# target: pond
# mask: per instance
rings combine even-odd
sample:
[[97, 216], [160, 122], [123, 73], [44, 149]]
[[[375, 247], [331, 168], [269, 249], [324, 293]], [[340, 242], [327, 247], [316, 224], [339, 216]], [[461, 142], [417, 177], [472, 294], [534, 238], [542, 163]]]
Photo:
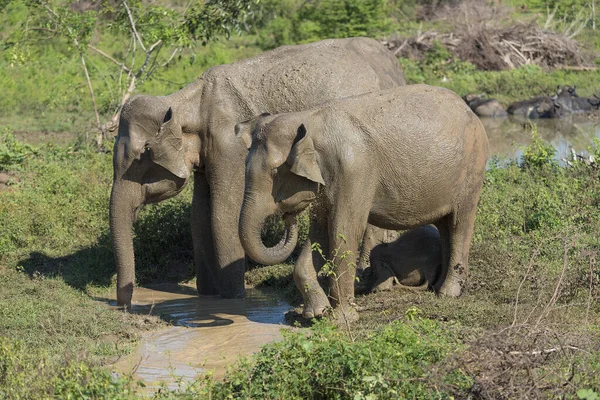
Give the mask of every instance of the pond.
[[519, 158], [522, 154], [522, 147], [531, 143], [531, 124], [536, 124], [541, 137], [552, 144], [557, 150], [555, 157], [559, 160], [565, 158], [571, 160], [571, 147], [578, 154], [587, 154], [587, 148], [592, 144], [593, 138], [600, 138], [600, 118], [596, 116], [574, 116], [557, 119], [546, 119], [528, 120], [511, 116], [507, 118], [481, 118], [486, 130], [490, 144], [490, 154], [504, 158], [512, 159]]
[[217, 296], [206, 296], [198, 297], [195, 287], [173, 284], [161, 284], [148, 287], [135, 288], [133, 300], [133, 312], [141, 314], [151, 314], [159, 316], [172, 325], [158, 331], [143, 334], [141, 343], [136, 353], [116, 363], [114, 367], [116, 371], [126, 374], [133, 373], [135, 377], [144, 381], [151, 388], [156, 388], [159, 382], [165, 382], [170, 389], [177, 389], [177, 380], [191, 381], [207, 371], [213, 371], [213, 376], [218, 379], [224, 376], [226, 366], [232, 364], [240, 356], [247, 356], [259, 350], [262, 345], [280, 339], [284, 321], [284, 315], [292, 307], [277, 299], [277, 295], [248, 287], [246, 299], [222, 299]]

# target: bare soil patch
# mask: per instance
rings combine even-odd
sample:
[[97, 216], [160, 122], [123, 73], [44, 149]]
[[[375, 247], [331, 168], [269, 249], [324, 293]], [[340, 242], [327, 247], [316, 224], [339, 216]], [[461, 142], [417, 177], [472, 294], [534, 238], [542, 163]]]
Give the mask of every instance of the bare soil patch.
[[31, 145], [42, 145], [51, 143], [57, 145], [63, 145], [67, 144], [71, 142], [77, 138], [77, 134], [70, 132], [46, 132], [40, 131], [36, 132], [26, 131], [13, 131], [14, 135], [21, 141]]

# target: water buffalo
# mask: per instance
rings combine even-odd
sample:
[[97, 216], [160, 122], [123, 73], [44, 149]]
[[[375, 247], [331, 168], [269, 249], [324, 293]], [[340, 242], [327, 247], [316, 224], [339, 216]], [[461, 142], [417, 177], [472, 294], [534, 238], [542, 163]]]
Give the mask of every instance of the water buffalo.
[[502, 117], [507, 116], [507, 113], [499, 102], [495, 99], [491, 99], [483, 98], [477, 95], [469, 94], [465, 96], [464, 95], [463, 99], [475, 114], [480, 117]]
[[557, 87], [557, 92], [554, 100], [559, 109], [560, 116], [572, 113], [577, 113], [595, 111], [600, 109], [600, 98], [597, 94], [593, 98], [579, 97], [576, 91], [576, 87], [567, 86]]
[[507, 109], [508, 114], [520, 116], [526, 118], [534, 119], [539, 118], [555, 118], [559, 116], [559, 111], [560, 106], [557, 105], [552, 97], [548, 96], [542, 96], [527, 100], [515, 102], [509, 105]]

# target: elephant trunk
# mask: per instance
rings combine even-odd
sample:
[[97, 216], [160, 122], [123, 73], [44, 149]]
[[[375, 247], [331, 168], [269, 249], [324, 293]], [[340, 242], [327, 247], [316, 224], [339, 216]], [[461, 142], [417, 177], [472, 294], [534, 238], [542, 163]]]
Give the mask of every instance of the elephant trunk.
[[272, 247], [266, 247], [262, 241], [261, 234], [266, 218], [275, 213], [276, 209], [274, 201], [266, 201], [262, 202], [250, 196], [246, 195], [242, 208], [240, 223], [240, 237], [242, 245], [248, 256], [255, 261], [264, 265], [271, 265], [283, 262], [288, 258], [296, 247], [298, 236], [298, 231], [295, 216], [289, 215], [285, 217], [285, 223], [286, 231], [281, 241], [276, 245]]
[[110, 205], [110, 222], [117, 273], [117, 301], [118, 305], [131, 306], [135, 276], [134, 254], [132, 228], [136, 215], [137, 210], [142, 206], [144, 200], [141, 183], [120, 179], [115, 179], [111, 192]]

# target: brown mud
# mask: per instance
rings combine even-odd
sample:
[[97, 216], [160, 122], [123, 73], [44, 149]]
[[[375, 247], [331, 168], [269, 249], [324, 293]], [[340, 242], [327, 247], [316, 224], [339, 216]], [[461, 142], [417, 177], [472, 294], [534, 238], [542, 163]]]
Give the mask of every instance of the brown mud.
[[248, 356], [258, 351], [262, 345], [281, 339], [284, 317], [290, 306], [277, 299], [277, 295], [258, 289], [248, 287], [246, 299], [223, 299], [217, 296], [198, 296], [194, 287], [174, 284], [163, 284], [135, 289], [133, 300], [133, 313], [157, 315], [171, 325], [161, 330], [142, 334], [142, 339], [137, 352], [126, 358], [120, 360], [113, 366], [115, 371], [125, 374], [133, 374], [136, 378], [141, 379], [150, 387], [156, 387], [161, 381], [174, 390], [178, 385], [178, 381], [192, 381], [203, 374], [212, 371], [213, 377], [220, 379], [224, 376], [226, 367], [234, 362], [241, 356]]

